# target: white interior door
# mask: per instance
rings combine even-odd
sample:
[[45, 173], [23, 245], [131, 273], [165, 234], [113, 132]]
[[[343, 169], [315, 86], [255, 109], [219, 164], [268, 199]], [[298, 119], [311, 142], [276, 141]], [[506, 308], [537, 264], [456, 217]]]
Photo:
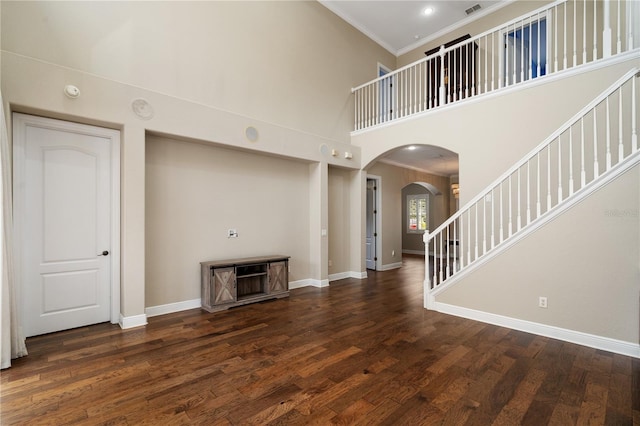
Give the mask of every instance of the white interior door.
[[118, 244], [119, 222], [114, 219], [114, 191], [118, 193], [119, 180], [113, 176], [113, 163], [114, 144], [120, 144], [118, 131], [14, 113], [14, 184], [18, 274], [23, 325], [26, 337], [112, 320], [113, 277], [114, 255], [119, 256]]
[[[379, 115], [379, 121], [384, 122], [393, 119], [393, 112], [394, 108], [393, 101], [394, 97], [393, 88], [393, 83], [394, 77], [390, 76], [379, 81], [378, 91]], [[391, 72], [390, 70], [378, 63], [378, 76], [382, 77]]]
[[366, 268], [374, 270], [376, 269], [376, 239], [377, 235], [376, 224], [376, 216], [377, 212], [376, 201], [376, 179], [367, 179], [366, 198]]

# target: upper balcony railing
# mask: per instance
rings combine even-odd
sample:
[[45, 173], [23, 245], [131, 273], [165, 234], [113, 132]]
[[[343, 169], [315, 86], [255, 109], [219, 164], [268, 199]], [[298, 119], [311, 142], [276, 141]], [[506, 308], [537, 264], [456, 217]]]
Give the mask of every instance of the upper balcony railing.
[[483, 33], [427, 52], [427, 56], [422, 59], [353, 89], [355, 96], [355, 130], [361, 130], [522, 83], [630, 51], [637, 47], [640, 28], [640, 2], [632, 0], [559, 0]]

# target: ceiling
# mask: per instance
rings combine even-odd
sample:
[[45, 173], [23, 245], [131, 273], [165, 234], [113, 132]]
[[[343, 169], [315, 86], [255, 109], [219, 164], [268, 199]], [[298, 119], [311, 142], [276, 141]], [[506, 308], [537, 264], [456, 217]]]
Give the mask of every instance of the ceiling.
[[458, 174], [459, 164], [457, 154], [453, 152], [440, 147], [428, 145], [413, 145], [396, 149], [379, 160], [384, 163], [438, 175], [450, 177]]
[[[403, 54], [420, 46], [465, 24], [481, 17], [508, 3], [510, 0], [415, 0], [411, 1], [397, 0], [317, 0], [323, 5], [396, 56]], [[479, 4], [480, 8], [468, 15], [465, 11]], [[434, 11], [428, 16], [422, 12], [429, 6]]]
[[[404, 54], [489, 13], [509, 3], [510, 0], [415, 0], [411, 1], [397, 0], [317, 0], [323, 5], [387, 50], [397, 56]], [[459, 166], [457, 154], [440, 147], [425, 145], [415, 145], [411, 151], [407, 147], [399, 148], [381, 158], [381, 162], [444, 176], [458, 175]], [[422, 12], [429, 6], [434, 11], [428, 16]], [[465, 11], [475, 6], [475, 11], [469, 14]]]

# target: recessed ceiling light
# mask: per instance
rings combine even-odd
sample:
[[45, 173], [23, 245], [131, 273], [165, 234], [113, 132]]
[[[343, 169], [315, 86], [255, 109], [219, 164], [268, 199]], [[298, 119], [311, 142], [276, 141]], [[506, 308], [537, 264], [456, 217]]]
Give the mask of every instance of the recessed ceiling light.
[[423, 14], [426, 16], [430, 16], [429, 15], [433, 14], [434, 10], [433, 7], [427, 7], [423, 10]]

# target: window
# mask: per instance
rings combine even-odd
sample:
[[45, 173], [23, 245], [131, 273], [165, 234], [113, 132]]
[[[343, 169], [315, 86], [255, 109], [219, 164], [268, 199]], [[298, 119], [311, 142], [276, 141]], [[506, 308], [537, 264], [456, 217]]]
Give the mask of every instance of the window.
[[418, 195], [407, 195], [407, 233], [422, 233], [427, 230], [428, 214], [428, 198], [426, 194], [422, 194]]

